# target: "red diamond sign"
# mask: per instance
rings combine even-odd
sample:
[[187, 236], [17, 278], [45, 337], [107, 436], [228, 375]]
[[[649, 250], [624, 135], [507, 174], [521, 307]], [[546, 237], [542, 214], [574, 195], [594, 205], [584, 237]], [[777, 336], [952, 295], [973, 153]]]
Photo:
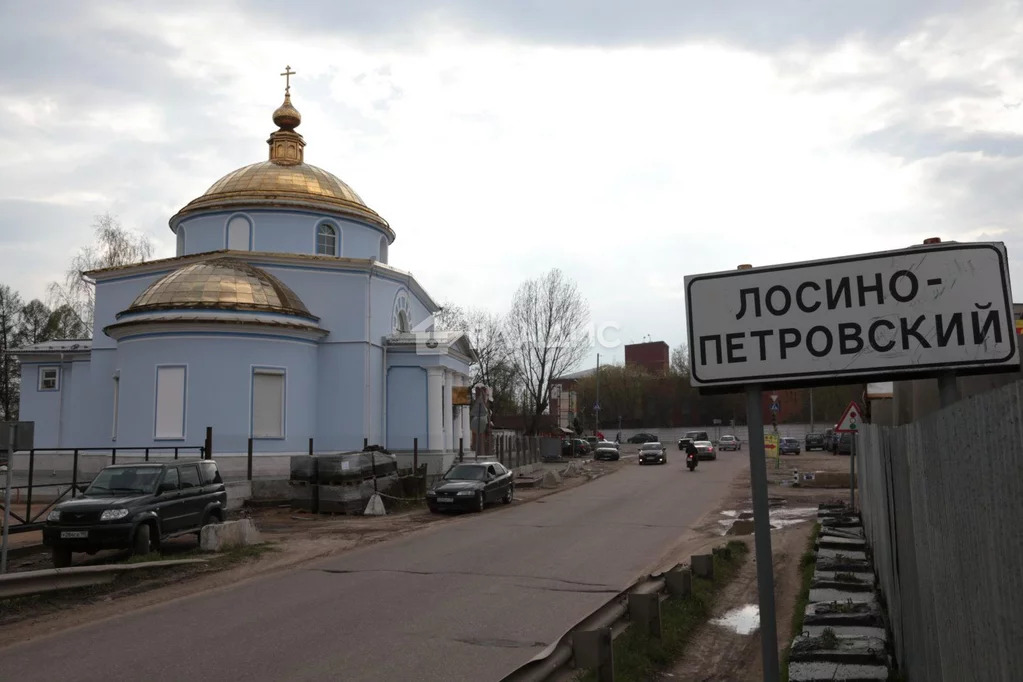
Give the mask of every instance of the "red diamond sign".
[[845, 410], [835, 429], [835, 432], [842, 433], [857, 433], [858, 427], [862, 420], [860, 408], [855, 401], [851, 401]]

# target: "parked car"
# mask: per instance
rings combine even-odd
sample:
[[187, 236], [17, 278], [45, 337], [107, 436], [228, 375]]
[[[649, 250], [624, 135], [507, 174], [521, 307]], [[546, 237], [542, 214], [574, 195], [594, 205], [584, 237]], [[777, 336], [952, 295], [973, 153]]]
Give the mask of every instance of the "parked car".
[[616, 461], [620, 459], [620, 451], [614, 442], [602, 441], [597, 443], [593, 453], [593, 459], [598, 460], [609, 460]]
[[741, 450], [742, 444], [740, 440], [734, 435], [722, 435], [718, 441], [717, 446], [718, 450], [724, 451], [725, 450], [730, 450], [734, 451]]
[[805, 437], [805, 448], [808, 452], [814, 449], [824, 450], [826, 446], [825, 435], [821, 433], [807, 433]]
[[581, 438], [574, 438], [572, 440], [575, 450], [575, 455], [584, 456], [591, 452], [592, 448], [589, 442]]
[[847, 433], [841, 433], [838, 438], [835, 452], [839, 455], [851, 455], [852, 447], [853, 434]]
[[481, 461], [457, 463], [433, 486], [426, 492], [427, 504], [431, 512], [437, 513], [442, 511], [457, 510], [483, 511], [486, 504], [499, 501], [508, 504], [512, 501], [514, 490], [514, 474], [497, 461]]
[[684, 450], [689, 442], [706, 441], [711, 441], [706, 431], [689, 431], [684, 434], [684, 436], [678, 440], [678, 446], [679, 450]]
[[708, 440], [696, 440], [693, 444], [697, 451], [697, 455], [700, 460], [716, 460], [716, 452], [712, 443]]
[[648, 433], [637, 433], [627, 439], [627, 442], [631, 444], [641, 444], [649, 442], [655, 442], [659, 439], [656, 435]]
[[589, 444], [591, 449], [595, 449], [600, 440], [597, 436], [590, 436], [585, 438], [586, 442]]
[[648, 463], [655, 463], [666, 464], [666, 448], [659, 442], [655, 441], [645, 443], [640, 446], [638, 462], [640, 465]]
[[57, 504], [47, 517], [43, 532], [43, 544], [51, 548], [54, 567], [69, 567], [74, 552], [94, 553], [104, 549], [130, 549], [134, 554], [143, 555], [155, 549], [166, 539], [191, 533], [199, 534], [204, 525], [225, 521], [227, 498], [226, 488], [215, 460], [204, 460], [165, 464], [154, 463], [110, 466], [103, 468], [79, 497]]
[[782, 455], [799, 455], [801, 451], [800, 443], [798, 439], [793, 437], [782, 437], [779, 441], [779, 453]]

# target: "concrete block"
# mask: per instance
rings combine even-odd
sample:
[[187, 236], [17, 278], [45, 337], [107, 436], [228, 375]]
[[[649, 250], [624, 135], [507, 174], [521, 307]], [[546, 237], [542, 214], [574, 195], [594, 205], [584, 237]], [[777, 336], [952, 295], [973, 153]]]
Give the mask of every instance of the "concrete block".
[[259, 544], [261, 540], [259, 533], [251, 519], [243, 519], [235, 521], [231, 521], [219, 524], [210, 524], [202, 528], [200, 538], [200, 548], [204, 551], [221, 551], [232, 547]]
[[612, 635], [611, 627], [596, 630], [576, 631], [572, 633], [572, 642], [573, 656], [576, 667], [595, 671], [597, 682], [613, 682], [614, 676]]
[[818, 547], [825, 548], [830, 548], [838, 550], [842, 550], [847, 549], [855, 551], [865, 551], [866, 543], [863, 538], [852, 538], [823, 535], [818, 538]]
[[561, 482], [561, 476], [555, 470], [549, 470], [544, 473], [541, 485], [542, 488], [555, 488], [559, 486]]
[[629, 619], [644, 632], [653, 637], [659, 639], [661, 635], [661, 623], [660, 596], [656, 593], [629, 593], [628, 598]]
[[386, 510], [382, 499], [379, 494], [373, 494], [370, 498], [368, 503], [364, 511], [364, 515], [371, 516], [381, 516], [386, 515]]
[[887, 666], [869, 665], [856, 665], [828, 662], [790, 662], [789, 667], [789, 682], [814, 682], [851, 681], [861, 682], [869, 680], [889, 680]]
[[823, 632], [826, 628], [832, 629], [838, 637], [867, 637], [883, 641], [887, 640], [886, 630], [882, 627], [876, 626], [852, 625], [845, 626], [841, 625], [808, 625], [804, 624], [802, 630], [811, 637], [820, 637]]
[[713, 555], [708, 554], [702, 555], [691, 555], [691, 564], [693, 575], [707, 579], [713, 579], [714, 575], [713, 560]]
[[825, 559], [833, 562], [840, 561], [866, 562], [867, 558], [865, 552], [854, 549], [844, 549], [822, 548], [818, 551], [818, 560]]
[[830, 588], [811, 588], [809, 592], [809, 600], [811, 603], [828, 602], [834, 602], [845, 603], [849, 602], [858, 603], [876, 603], [876, 597], [873, 591], [869, 592], [848, 591]]
[[692, 570], [678, 567], [671, 570], [665, 573], [665, 580], [668, 591], [674, 596], [685, 596], [690, 594], [692, 590], [691, 580], [692, 576]]

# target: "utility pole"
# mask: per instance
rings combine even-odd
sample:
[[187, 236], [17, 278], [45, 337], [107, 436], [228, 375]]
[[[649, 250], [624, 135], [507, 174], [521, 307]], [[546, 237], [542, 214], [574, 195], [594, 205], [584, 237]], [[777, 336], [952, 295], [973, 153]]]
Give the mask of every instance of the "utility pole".
[[814, 426], [814, 409], [813, 392], [813, 388], [809, 388], [810, 414], [810, 432], [812, 433], [815, 431]]
[[597, 356], [596, 369], [596, 400], [594, 408], [595, 420], [594, 436], [596, 436], [599, 429], [599, 413], [600, 409], [599, 396], [599, 383], [600, 376], [599, 372], [600, 366], [600, 356], [598, 352]]

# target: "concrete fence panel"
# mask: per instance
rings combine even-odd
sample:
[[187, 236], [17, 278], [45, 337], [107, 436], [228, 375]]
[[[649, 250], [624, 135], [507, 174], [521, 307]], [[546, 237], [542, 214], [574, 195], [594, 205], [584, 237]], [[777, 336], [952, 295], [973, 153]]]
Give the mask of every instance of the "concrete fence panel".
[[858, 438], [860, 505], [880, 587], [887, 602], [896, 655], [909, 680], [953, 682], [964, 680], [1014, 680], [1023, 668], [1023, 535], [1019, 532], [1023, 508], [1023, 381], [960, 401], [911, 424], [898, 427], [865, 426]]

